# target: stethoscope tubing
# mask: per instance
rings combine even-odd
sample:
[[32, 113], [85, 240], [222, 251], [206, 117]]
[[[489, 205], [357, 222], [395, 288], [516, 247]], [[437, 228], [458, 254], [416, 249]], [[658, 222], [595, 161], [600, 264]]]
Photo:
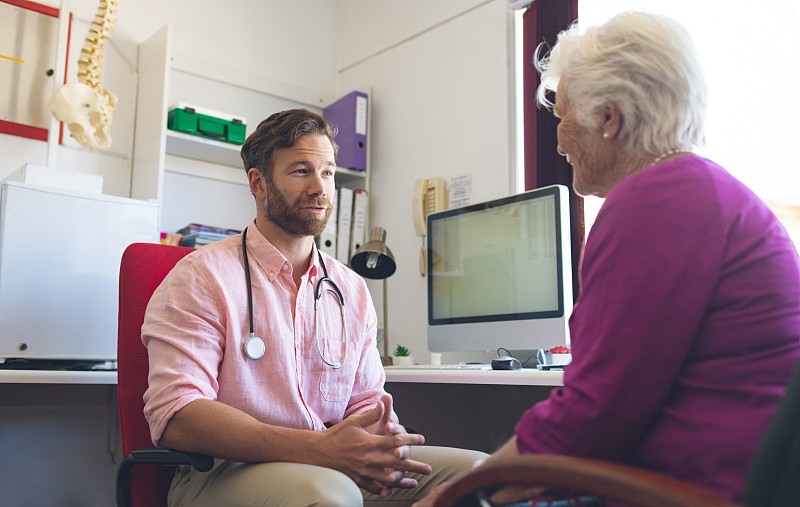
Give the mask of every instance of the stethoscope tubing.
[[[339, 288], [328, 276], [327, 270], [321, 252], [317, 249], [318, 256], [324, 275], [317, 281], [314, 291], [314, 338], [320, 358], [329, 368], [340, 369], [346, 361], [348, 353], [347, 342], [347, 334], [345, 316], [345, 304], [343, 296]], [[334, 294], [339, 302], [343, 333], [343, 357], [341, 362], [328, 361], [325, 357], [318, 336], [318, 307], [321, 296], [326, 292]], [[254, 329], [254, 321], [252, 288], [250, 270], [246, 244], [247, 226], [242, 232], [242, 251], [247, 290], [249, 329], [249, 336], [245, 341], [243, 348], [245, 356], [252, 360], [257, 360], [264, 356], [266, 348], [264, 341], [260, 338], [255, 336]], [[322, 288], [323, 283], [328, 284], [327, 288]]]

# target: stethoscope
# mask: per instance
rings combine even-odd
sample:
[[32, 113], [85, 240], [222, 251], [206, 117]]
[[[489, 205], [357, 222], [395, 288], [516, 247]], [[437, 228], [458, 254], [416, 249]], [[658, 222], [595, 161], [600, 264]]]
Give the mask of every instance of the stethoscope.
[[[327, 366], [334, 369], [340, 369], [347, 359], [347, 338], [345, 318], [344, 299], [341, 292], [337, 286], [328, 276], [326, 266], [319, 250], [317, 250], [320, 263], [324, 274], [316, 283], [314, 293], [314, 330], [313, 334], [320, 357]], [[333, 293], [337, 298], [341, 309], [343, 345], [343, 357], [341, 362], [333, 362], [325, 358], [317, 333], [318, 325], [318, 308], [321, 296], [325, 292]], [[264, 340], [254, 335], [254, 327], [252, 289], [246, 242], [247, 227], [242, 234], [242, 245], [244, 266], [247, 286], [249, 325], [249, 336], [243, 345], [244, 355], [251, 360], [257, 360], [264, 356], [266, 348]], [[323, 288], [323, 282], [328, 286]]]

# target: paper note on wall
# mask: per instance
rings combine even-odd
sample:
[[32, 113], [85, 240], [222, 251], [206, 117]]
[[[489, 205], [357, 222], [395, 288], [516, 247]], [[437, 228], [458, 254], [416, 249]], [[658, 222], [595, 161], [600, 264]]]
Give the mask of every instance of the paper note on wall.
[[471, 204], [471, 175], [465, 175], [448, 179], [448, 194], [449, 208], [452, 209], [460, 208]]

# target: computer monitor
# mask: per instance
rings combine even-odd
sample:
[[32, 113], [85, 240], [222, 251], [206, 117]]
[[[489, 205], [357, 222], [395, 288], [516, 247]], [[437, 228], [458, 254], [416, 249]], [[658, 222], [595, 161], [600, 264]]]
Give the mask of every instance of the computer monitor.
[[569, 344], [568, 319], [573, 305], [568, 188], [559, 184], [503, 198], [428, 215], [427, 222], [428, 347], [433, 351], [493, 351], [502, 347], [524, 361], [538, 350]]

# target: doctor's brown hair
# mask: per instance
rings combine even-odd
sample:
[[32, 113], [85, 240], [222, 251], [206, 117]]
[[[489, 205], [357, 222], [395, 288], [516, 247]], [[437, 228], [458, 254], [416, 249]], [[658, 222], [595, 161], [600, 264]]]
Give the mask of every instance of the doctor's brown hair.
[[331, 126], [323, 117], [305, 109], [294, 109], [273, 114], [259, 124], [256, 130], [246, 139], [241, 149], [241, 155], [246, 173], [251, 168], [257, 168], [268, 182], [270, 180], [274, 150], [282, 148], [290, 148], [303, 136], [309, 134], [318, 134], [327, 136], [331, 143], [334, 151], [334, 157], [338, 155], [338, 147], [334, 140], [337, 130], [336, 126]]

